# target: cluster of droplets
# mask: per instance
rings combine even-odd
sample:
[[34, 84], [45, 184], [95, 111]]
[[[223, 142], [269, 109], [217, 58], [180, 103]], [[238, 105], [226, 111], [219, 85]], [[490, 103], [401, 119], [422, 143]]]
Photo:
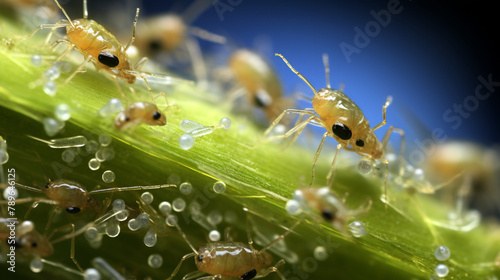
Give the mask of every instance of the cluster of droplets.
[[102, 241], [102, 237], [104, 234], [111, 238], [115, 238], [120, 234], [121, 230], [120, 223], [126, 220], [129, 216], [129, 212], [126, 208], [125, 202], [121, 199], [115, 199], [112, 204], [112, 210], [111, 210], [95, 221], [93, 226], [88, 227], [85, 231], [85, 236], [93, 248], [97, 248], [101, 245]]
[[222, 118], [219, 123], [219, 125], [207, 126], [201, 124], [190, 120], [185, 119], [180, 122], [180, 128], [186, 133], [182, 135], [179, 139], [179, 144], [182, 149], [187, 150], [191, 149], [194, 146], [195, 138], [203, 136], [212, 133], [216, 129], [220, 128], [229, 129], [231, 125], [231, 120], [228, 118]]
[[[440, 261], [444, 261], [448, 260], [451, 254], [450, 249], [446, 246], [442, 245], [437, 247], [434, 253], [435, 258]], [[447, 276], [449, 273], [449, 268], [444, 264], [438, 264], [435, 268], [435, 276], [442, 278]]]
[[364, 236], [368, 233], [367, 232], [364, 226], [364, 223], [360, 221], [352, 221], [354, 222], [350, 223], [348, 227], [351, 233], [354, 237], [359, 238]]
[[[35, 84], [43, 84], [43, 90], [47, 95], [51, 96], [55, 96], [57, 89], [57, 84], [53, 81], [59, 78], [61, 73], [69, 73], [71, 70], [71, 64], [65, 61], [59, 61], [55, 63], [43, 73], [42, 78]], [[43, 60], [42, 56], [38, 55], [33, 55], [31, 58], [31, 64], [38, 67], [43, 64]]]

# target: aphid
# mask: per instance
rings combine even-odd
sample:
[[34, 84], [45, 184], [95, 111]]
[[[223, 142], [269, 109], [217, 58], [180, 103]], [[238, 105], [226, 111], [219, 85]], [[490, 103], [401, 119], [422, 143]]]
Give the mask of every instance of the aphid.
[[[317, 161], [325, 140], [327, 136], [335, 138], [338, 143], [337, 150], [327, 177], [328, 185], [331, 185], [331, 181], [335, 163], [338, 153], [341, 148], [354, 152], [362, 156], [364, 160], [370, 163], [375, 159], [381, 159], [384, 155], [384, 149], [388, 142], [390, 134], [394, 131], [402, 135], [400, 158], [404, 149], [404, 131], [390, 126], [381, 143], [373, 132], [386, 124], [386, 110], [393, 98], [389, 96], [383, 106], [383, 121], [372, 128], [360, 109], [350, 98], [341, 91], [330, 88], [329, 75], [328, 55], [324, 54], [323, 58], [325, 66], [325, 70], [327, 81], [327, 87], [317, 91], [305, 77], [294, 69], [288, 61], [280, 54], [276, 54], [286, 63], [288, 67], [308, 85], [314, 93], [312, 104], [314, 109], [287, 109], [282, 112], [264, 133], [264, 136], [268, 135], [286, 114], [291, 113], [299, 114], [299, 120], [296, 125], [283, 135], [270, 137], [265, 140], [269, 141], [275, 139], [286, 138], [296, 133], [291, 142], [295, 141], [300, 134], [308, 124], [311, 124], [324, 127], [327, 131], [323, 135], [322, 139], [313, 160], [312, 170], [311, 185], [314, 179], [315, 169], [315, 165]], [[388, 161], [384, 160], [386, 167], [386, 173], [384, 185], [386, 189]], [[306, 120], [302, 121], [302, 116], [309, 116]], [[385, 194], [387, 198], [387, 190]]]
[[285, 263], [283, 259], [272, 267], [272, 258], [270, 254], [266, 252], [269, 248], [285, 238], [294, 228], [300, 224], [301, 220], [299, 220], [294, 224], [285, 232], [266, 246], [260, 250], [253, 249], [253, 241], [247, 225], [248, 244], [228, 240], [224, 241], [211, 242], [200, 246], [198, 250], [190, 243], [185, 234], [176, 223], [176, 226], [188, 245], [190, 246], [193, 252], [188, 254], [183, 257], [171, 275], [168, 280], [172, 279], [176, 275], [182, 264], [185, 260], [191, 257], [195, 257], [195, 263], [198, 270], [185, 275], [183, 279], [193, 279], [204, 274], [209, 274], [214, 275], [210, 279], [230, 277], [236, 277], [240, 279], [245, 280], [264, 277], [273, 272], [277, 273], [281, 279], [286, 279], [279, 271], [277, 267]]
[[[366, 212], [371, 208], [372, 201], [368, 200], [365, 204], [361, 205], [358, 209], [352, 210], [346, 208], [344, 201], [340, 199], [331, 191], [329, 187], [324, 187], [320, 188], [309, 188], [297, 189], [294, 194], [293, 199], [287, 202], [287, 208], [291, 214], [297, 214], [302, 211], [308, 213], [319, 216], [324, 220], [333, 225], [333, 227], [342, 233], [346, 236], [349, 236], [347, 232], [346, 223], [349, 219]], [[295, 204], [299, 207], [290, 207]]]
[[123, 130], [133, 127], [143, 123], [149, 125], [163, 126], [166, 125], [166, 119], [165, 114], [161, 113], [158, 108], [157, 105], [149, 102], [135, 102], [130, 105], [121, 112], [115, 117], [114, 124], [116, 128]]
[[191, 62], [194, 73], [199, 82], [205, 81], [207, 77], [207, 70], [204, 63], [199, 45], [196, 41], [192, 39], [189, 35], [193, 35], [205, 40], [217, 43], [223, 44], [227, 41], [225, 37], [211, 33], [198, 27], [192, 27], [188, 25], [193, 21], [204, 11], [212, 5], [212, 1], [203, 0], [199, 0], [194, 2], [181, 14], [168, 13], [152, 17], [138, 23], [137, 29], [139, 34], [136, 39], [134, 46], [138, 49], [141, 54], [161, 61], [170, 56], [181, 57], [175, 53], [180, 50], [186, 51]]
[[65, 27], [67, 39], [57, 40], [54, 45], [65, 44], [69, 47], [56, 61], [60, 59], [67, 53], [74, 48], [84, 56], [84, 61], [66, 80], [68, 83], [78, 72], [82, 72], [86, 63], [90, 61], [94, 64], [96, 70], [102, 70], [115, 79], [119, 78], [130, 84], [136, 83], [137, 76], [143, 79], [151, 95], [151, 89], [145, 76], [153, 76], [163, 78], [173, 79], [174, 78], [137, 71], [146, 61], [148, 58], [143, 58], [133, 67], [126, 52], [135, 40], [135, 31], [139, 13], [139, 9], [137, 9], [135, 19], [133, 25], [132, 36], [127, 45], [123, 47], [113, 34], [106, 30], [104, 27], [93, 20], [88, 19], [87, 1], [83, 0], [83, 19], [71, 20], [66, 12], [59, 3], [58, 0], [54, 0], [65, 16], [67, 20], [62, 20], [54, 24], [44, 24], [35, 29], [29, 36], [33, 35], [38, 30], [44, 28], [51, 28], [52, 30], [45, 42], [48, 42], [53, 32], [58, 28]]
[[275, 71], [268, 61], [255, 52], [247, 49], [241, 49], [234, 52], [229, 59], [228, 64], [238, 83], [242, 86], [244, 90], [234, 91], [228, 99], [233, 100], [237, 98], [237, 93], [246, 93], [247, 98], [249, 103], [262, 109], [265, 114], [268, 121], [276, 119], [282, 111], [293, 103], [291, 100], [286, 100], [283, 96], [283, 89], [280, 81]]
[[[24, 221], [19, 224], [17, 220], [13, 219], [0, 219], [0, 238], [3, 244], [16, 247], [16, 254], [21, 254], [27, 256], [50, 257], [53, 253], [53, 248], [52, 244], [47, 237], [35, 230], [35, 224], [31, 221]], [[15, 226], [15, 235], [10, 233]]]
[[498, 154], [492, 149], [488, 149], [472, 142], [460, 141], [451, 141], [442, 143], [436, 145], [434, 149], [425, 160], [423, 164], [424, 173], [428, 179], [434, 182], [444, 182], [438, 186], [435, 186], [434, 191], [441, 186], [443, 198], [448, 201], [454, 201], [458, 193], [458, 203], [466, 203], [461, 207], [467, 207], [480, 210], [483, 214], [496, 215], [500, 214], [500, 192], [498, 188], [498, 175], [499, 163]]
[[158, 189], [162, 188], [175, 187], [175, 185], [164, 184], [162, 185], [140, 186], [118, 187], [103, 189], [98, 189], [88, 192], [86, 187], [77, 182], [65, 179], [59, 179], [55, 180], [50, 180], [45, 186], [43, 190], [36, 188], [20, 184], [16, 182], [16, 186], [21, 188], [40, 193], [45, 193], [50, 200], [36, 199], [35, 201], [26, 214], [27, 217], [32, 208], [36, 207], [39, 203], [45, 203], [58, 205], [64, 208], [69, 214], [76, 214], [86, 209], [90, 209], [98, 213], [101, 211], [101, 204], [92, 195], [98, 194], [124, 191], [145, 190]]

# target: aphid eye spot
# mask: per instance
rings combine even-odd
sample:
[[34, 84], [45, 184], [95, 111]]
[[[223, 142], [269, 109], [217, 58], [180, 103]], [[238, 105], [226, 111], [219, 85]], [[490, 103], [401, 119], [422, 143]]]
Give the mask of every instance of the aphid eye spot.
[[337, 123], [333, 125], [332, 128], [333, 133], [341, 139], [343, 140], [347, 140], [351, 138], [352, 137], [352, 133], [350, 129], [346, 126], [345, 125], [340, 123]]
[[127, 122], [131, 121], [130, 120], [130, 117], [126, 116], [124, 120]]
[[160, 119], [161, 117], [161, 113], [160, 113], [156, 111], [156, 112], [153, 113], [153, 119], [156, 120]]
[[101, 52], [98, 56], [98, 61], [103, 64], [109, 67], [116, 67], [119, 63], [119, 59], [114, 55], [108, 52]]
[[80, 208], [76, 207], [68, 207], [67, 206], [66, 211], [71, 214], [75, 214], [79, 212], [80, 212]]
[[160, 40], [158, 39], [154, 39], [150, 41], [149, 48], [152, 51], [158, 51], [162, 49], [162, 44]]
[[204, 257], [203, 254], [199, 254], [197, 258], [198, 263], [199, 262], [202, 262]]
[[356, 145], [360, 147], [363, 147], [364, 145], [364, 141], [360, 139], [356, 140]]
[[47, 183], [45, 186], [46, 189], [48, 189], [50, 185], [50, 183]]
[[328, 211], [323, 211], [321, 214], [324, 219], [328, 221], [333, 221], [334, 218], [332, 213]]
[[31, 247], [36, 248], [38, 244], [36, 243], [38, 242], [32, 242]]
[[257, 275], [257, 271], [254, 269], [244, 274], [240, 277], [241, 279], [242, 280], [248, 280], [252, 279]]

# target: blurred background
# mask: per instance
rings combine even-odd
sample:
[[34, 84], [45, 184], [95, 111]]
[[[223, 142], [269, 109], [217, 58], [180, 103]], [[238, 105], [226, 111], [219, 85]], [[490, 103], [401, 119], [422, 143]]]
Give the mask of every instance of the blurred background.
[[[137, 6], [141, 8], [139, 20], [164, 13], [190, 14], [192, 25], [229, 38], [227, 47], [199, 40], [204, 54], [217, 55], [235, 48], [251, 48], [261, 53], [273, 64], [282, 80], [287, 93], [299, 90], [312, 97], [312, 91], [275, 56], [275, 52], [282, 53], [298, 71], [302, 73], [317, 89], [325, 87], [325, 77], [321, 54], [327, 52], [330, 57], [332, 87], [338, 88], [341, 83], [345, 84], [345, 92], [363, 111], [372, 126], [382, 120], [381, 108], [389, 94], [395, 100], [388, 110], [387, 123], [405, 129], [408, 135], [408, 146], [415, 145], [415, 138], [429, 138], [429, 131], [440, 128], [448, 139], [460, 139], [471, 140], [490, 146], [497, 144], [500, 138], [496, 123], [498, 116], [500, 87], [490, 82], [491, 86], [484, 86], [481, 81], [500, 81], [498, 54], [495, 38], [500, 32], [494, 18], [495, 7], [486, 1], [445, 3], [440, 1], [381, 1], [377, 0], [355, 1], [295, 1], [225, 0], [205, 1], [205, 8], [189, 9], [194, 1], [89, 1], [89, 16], [126, 38], [130, 35], [133, 18]], [[72, 18], [81, 17], [81, 0], [62, 1]], [[482, 101], [475, 96], [478, 85], [482, 87], [479, 91]], [[309, 103], [300, 101], [299, 107], [311, 107]], [[381, 137], [387, 128], [383, 128], [376, 133]], [[419, 128], [415, 121], [422, 122]], [[318, 128], [318, 133], [325, 131]]]

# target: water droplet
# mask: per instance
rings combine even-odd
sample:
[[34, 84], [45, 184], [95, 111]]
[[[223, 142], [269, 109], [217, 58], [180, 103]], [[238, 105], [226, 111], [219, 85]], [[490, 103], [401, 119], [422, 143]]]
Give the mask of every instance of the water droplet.
[[66, 121], [70, 119], [71, 115], [70, 111], [70, 107], [66, 104], [60, 104], [56, 106], [54, 114], [55, 118], [60, 121]]
[[105, 105], [99, 110], [99, 115], [103, 117], [106, 117], [113, 114], [118, 112], [123, 111], [123, 106], [120, 100], [116, 98], [113, 98]]
[[221, 236], [220, 232], [216, 230], [213, 230], [209, 232], [209, 239], [214, 242], [220, 240]]
[[179, 144], [182, 150], [187, 150], [191, 149], [194, 145], [195, 140], [194, 139], [191, 135], [187, 134], [183, 134], [179, 139]]
[[223, 218], [220, 212], [216, 210], [214, 210], [210, 212], [207, 217], [207, 220], [210, 224], [215, 226], [222, 222]]
[[157, 235], [155, 231], [152, 228], [148, 230], [148, 231], [145, 235], [143, 240], [145, 245], [148, 247], [152, 247], [156, 244], [157, 240]]
[[178, 221], [178, 220], [177, 216], [173, 215], [168, 215], [170, 216], [167, 216], [166, 220], [166, 224], [169, 226], [173, 227], [173, 226], [177, 225]]
[[223, 118], [221, 119], [219, 124], [222, 126], [223, 126], [224, 129], [229, 129], [231, 125], [231, 121], [230, 119], [225, 117], [226, 118]]
[[166, 201], [164, 201], [159, 204], [158, 208], [160, 212], [161, 213], [166, 216], [171, 213], [172, 207], [170, 203]]
[[216, 181], [213, 186], [213, 189], [215, 193], [220, 194], [224, 193], [226, 189], [226, 184], [224, 182], [220, 181]]
[[237, 220], [237, 216], [235, 212], [231, 211], [226, 211], [224, 217], [225, 222], [231, 224], [235, 223]]
[[102, 180], [106, 183], [110, 183], [114, 182], [115, 178], [115, 176], [114, 172], [110, 170], [107, 170], [103, 172], [102, 176]]
[[177, 212], [181, 212], [185, 210], [186, 204], [185, 200], [179, 197], [179, 198], [174, 199], [172, 202], [173, 210]]
[[44, 118], [43, 121], [44, 130], [49, 137], [51, 137], [55, 135], [64, 127], [64, 123], [52, 118]]
[[102, 163], [95, 158], [93, 158], [89, 160], [88, 165], [89, 169], [94, 171], [99, 169], [101, 164]]
[[87, 240], [92, 241], [97, 240], [99, 236], [98, 230], [94, 227], [89, 227], [85, 230], [85, 234], [84, 234], [87, 239]]
[[125, 200], [119, 199], [115, 199], [112, 203], [112, 204], [113, 209], [115, 212], [120, 211], [125, 209], [126, 205], [124, 201]]
[[85, 148], [86, 152], [90, 154], [94, 153], [98, 150], [99, 146], [99, 145], [95, 140], [91, 140], [86, 143]]
[[31, 57], [31, 61], [32, 65], [37, 66], [41, 66], [43, 61], [43, 60], [42, 56], [38, 55], [34, 55]]
[[70, 148], [71, 149], [67, 149], [62, 152], [61, 157], [64, 162], [69, 163], [73, 162], [76, 156], [76, 154], [75, 150]]
[[434, 254], [437, 260], [443, 261], [447, 260], [450, 256], [451, 253], [447, 246], [441, 245], [435, 250], [435, 254]]
[[139, 222], [135, 219], [130, 219], [128, 222], [128, 228], [132, 231], [137, 231], [141, 226]]
[[181, 121], [179, 126], [183, 131], [187, 132], [204, 127], [202, 124], [186, 119], [185, 119]]
[[141, 198], [142, 202], [143, 202], [148, 205], [152, 203], [154, 199], [154, 196], [149, 192], [145, 192], [141, 194]]
[[365, 159], [361, 159], [358, 165], [358, 171], [362, 174], [367, 174], [371, 172], [372, 170], [372, 165], [370, 161]]
[[151, 254], [148, 258], [147, 262], [150, 267], [154, 268], [158, 268], [162, 266], [163, 262], [163, 258], [158, 254]]
[[108, 135], [100, 135], [99, 138], [99, 143], [104, 147], [110, 145], [112, 141], [112, 138]]
[[437, 276], [441, 277], [445, 277], [447, 276], [449, 272], [449, 268], [445, 265], [444, 264], [440, 264], [436, 266], [435, 271], [437, 275]]
[[149, 215], [145, 213], [140, 213], [136, 218], [140, 226], [140, 227], [144, 227], [148, 226], [150, 221], [149, 220]]
[[301, 213], [301, 207], [299, 202], [293, 199], [288, 201], [287, 202], [285, 208], [286, 211], [292, 215], [296, 215], [300, 213]]
[[57, 67], [60, 71], [62, 73], [68, 73], [70, 72], [72, 67], [70, 63], [65, 61], [59, 61], [55, 63], [53, 67]]
[[32, 272], [37, 273], [41, 272], [43, 269], [43, 264], [41, 260], [34, 258], [30, 263], [30, 268]]
[[60, 76], [60, 72], [58, 68], [56, 67], [51, 67], [45, 71], [43, 75], [47, 80], [51, 80], [52, 81], [56, 79]]
[[187, 182], [182, 183], [179, 187], [179, 190], [182, 194], [187, 195], [191, 194], [193, 192], [193, 188], [191, 184]]
[[354, 237], [359, 238], [364, 236], [368, 233], [367, 232], [364, 227], [364, 223], [359, 221], [355, 221], [350, 224], [349, 225], [349, 229]]
[[99, 271], [94, 268], [89, 268], [85, 270], [84, 276], [84, 280], [99, 280], [101, 279], [101, 275], [100, 275]]
[[3, 192], [3, 196], [5, 200], [9, 200], [9, 197], [14, 198], [18, 198], [19, 193], [18, 192], [17, 188], [11, 187], [7, 187]]
[[319, 261], [323, 261], [327, 259], [329, 255], [325, 247], [321, 246], [317, 246], [314, 250], [314, 254], [313, 252], [315, 259], [317, 259]]
[[118, 236], [120, 232], [120, 230], [119, 221], [115, 219], [109, 219], [106, 223], [106, 233], [109, 237], [113, 238]]

